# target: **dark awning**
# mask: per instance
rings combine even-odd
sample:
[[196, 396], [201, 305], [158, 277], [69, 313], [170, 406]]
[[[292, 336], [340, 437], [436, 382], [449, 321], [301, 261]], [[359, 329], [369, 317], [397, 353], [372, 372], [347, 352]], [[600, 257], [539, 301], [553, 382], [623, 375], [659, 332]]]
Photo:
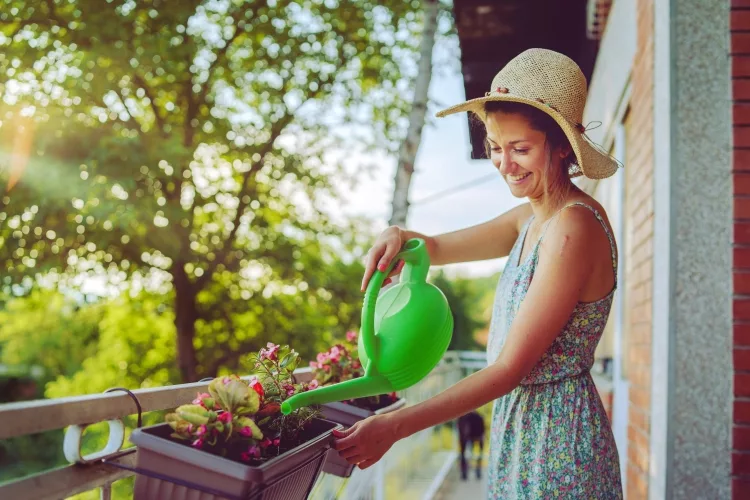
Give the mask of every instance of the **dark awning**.
[[[454, 11], [461, 52], [461, 63], [465, 90], [467, 99], [483, 96], [489, 89], [493, 77], [509, 60], [528, 48], [546, 48], [566, 54], [579, 64], [588, 80], [591, 76], [598, 46], [597, 42], [587, 39], [587, 0], [454, 0]], [[485, 157], [483, 148], [484, 134], [483, 128], [470, 123], [470, 134], [473, 159]]]

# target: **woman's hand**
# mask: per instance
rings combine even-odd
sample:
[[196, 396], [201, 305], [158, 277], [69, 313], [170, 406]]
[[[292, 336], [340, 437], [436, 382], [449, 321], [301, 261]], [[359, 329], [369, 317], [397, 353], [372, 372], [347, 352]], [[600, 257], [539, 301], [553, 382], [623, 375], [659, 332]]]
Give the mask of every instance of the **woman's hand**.
[[398, 439], [394, 423], [395, 413], [391, 414], [375, 415], [356, 423], [351, 427], [341, 432], [334, 430], [333, 435], [337, 438], [334, 442], [334, 447], [349, 464], [357, 464], [361, 469], [365, 469], [379, 461]]
[[[391, 226], [382, 232], [368, 253], [366, 260], [366, 265], [361, 287], [361, 291], [365, 290], [370, 280], [376, 269], [382, 272], [385, 272], [393, 259], [400, 251], [404, 243], [403, 231], [396, 226]], [[403, 260], [393, 268], [382, 285], [388, 285], [391, 281], [391, 276], [399, 274], [403, 266]]]

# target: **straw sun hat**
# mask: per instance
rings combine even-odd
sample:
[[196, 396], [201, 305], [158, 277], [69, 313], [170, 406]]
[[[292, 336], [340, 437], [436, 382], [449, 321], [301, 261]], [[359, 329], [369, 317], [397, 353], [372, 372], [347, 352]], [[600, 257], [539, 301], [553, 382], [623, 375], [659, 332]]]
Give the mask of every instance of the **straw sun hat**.
[[585, 136], [586, 129], [582, 123], [587, 94], [587, 83], [585, 77], [577, 64], [565, 55], [549, 50], [536, 48], [527, 50], [514, 58], [494, 77], [490, 91], [486, 93], [485, 97], [473, 99], [438, 112], [436, 116], [440, 117], [459, 112], [470, 111], [485, 119], [484, 106], [486, 102], [498, 101], [524, 103], [543, 111], [554, 119], [568, 138], [576, 157], [576, 163], [569, 168], [569, 176], [574, 177], [582, 175], [592, 179], [601, 179], [613, 175], [619, 166], [618, 162], [607, 154]]

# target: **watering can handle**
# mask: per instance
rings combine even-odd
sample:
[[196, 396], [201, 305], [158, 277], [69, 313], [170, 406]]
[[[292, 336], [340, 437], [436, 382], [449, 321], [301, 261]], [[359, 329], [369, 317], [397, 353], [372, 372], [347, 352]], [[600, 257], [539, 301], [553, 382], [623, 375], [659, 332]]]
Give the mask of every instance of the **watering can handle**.
[[385, 272], [376, 270], [372, 276], [367, 287], [363, 304], [361, 325], [362, 339], [368, 359], [376, 359], [377, 344], [374, 329], [375, 307], [379, 293], [385, 279], [400, 259], [405, 261], [404, 276], [418, 275], [420, 279], [425, 279], [430, 265], [429, 257], [424, 240], [416, 238], [407, 241], [399, 254], [391, 260]]

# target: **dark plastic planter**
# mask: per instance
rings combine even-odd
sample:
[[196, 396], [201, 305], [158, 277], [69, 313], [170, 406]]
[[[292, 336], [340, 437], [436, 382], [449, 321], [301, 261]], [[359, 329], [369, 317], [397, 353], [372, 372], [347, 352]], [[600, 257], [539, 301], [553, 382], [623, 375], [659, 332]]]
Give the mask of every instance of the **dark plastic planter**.
[[314, 436], [306, 442], [258, 466], [253, 466], [241, 463], [178, 443], [167, 437], [171, 432], [166, 423], [134, 430], [130, 439], [138, 448], [134, 500], [303, 500], [307, 498], [320, 473], [332, 440], [331, 430], [343, 428], [340, 424], [322, 419], [313, 419], [309, 432]]
[[[363, 420], [372, 415], [390, 413], [404, 406], [406, 402], [405, 398], [400, 398], [388, 406], [375, 411], [365, 409], [349, 404], [338, 402], [322, 405], [322, 414], [325, 419], [350, 427], [360, 420]], [[348, 463], [336, 450], [331, 449], [328, 453], [323, 470], [326, 473], [345, 478], [350, 477], [355, 466]]]

